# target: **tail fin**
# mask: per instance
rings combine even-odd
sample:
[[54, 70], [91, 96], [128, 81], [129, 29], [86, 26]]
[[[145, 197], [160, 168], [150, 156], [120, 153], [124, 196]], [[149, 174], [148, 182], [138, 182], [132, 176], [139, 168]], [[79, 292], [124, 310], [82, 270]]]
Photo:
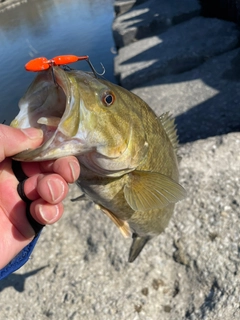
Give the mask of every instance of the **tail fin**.
[[130, 250], [129, 255], [128, 262], [133, 262], [137, 257], [140, 253], [145, 245], [151, 238], [150, 236], [142, 237], [139, 236], [135, 233], [134, 232], [132, 236], [133, 240]]

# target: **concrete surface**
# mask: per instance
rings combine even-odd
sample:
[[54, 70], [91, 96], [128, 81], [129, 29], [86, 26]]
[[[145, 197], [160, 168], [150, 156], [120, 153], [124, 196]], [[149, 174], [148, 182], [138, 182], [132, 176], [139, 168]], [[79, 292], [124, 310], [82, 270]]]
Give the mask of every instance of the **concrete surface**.
[[[115, 7], [118, 3], [118, 9], [115, 8], [116, 15], [123, 8], [122, 12], [126, 14], [119, 15], [113, 22], [113, 35], [117, 49], [118, 48], [125, 46], [140, 39], [160, 33], [166, 30], [172, 26], [195, 16], [200, 13], [200, 7], [197, 0], [165, 0], [157, 1], [153, 0], [143, 1], [139, 4], [140, 1], [133, 1], [115, 1]], [[133, 7], [125, 13], [125, 9], [127, 3]]]
[[133, 6], [141, 3], [147, 0], [117, 0], [115, 1], [114, 2], [114, 10], [116, 15], [119, 15], [124, 13], [130, 10]]
[[[189, 70], [165, 75], [146, 76], [146, 81], [132, 91], [145, 99], [159, 115], [170, 110], [176, 118], [181, 143], [179, 153], [182, 158], [180, 166], [181, 184], [186, 188], [188, 195], [186, 199], [178, 203], [173, 217], [167, 229], [163, 234], [149, 242], [137, 260], [133, 264], [126, 263], [131, 240], [123, 238], [114, 225], [92, 203], [86, 202], [70, 203], [70, 199], [80, 194], [76, 186], [72, 186], [69, 197], [65, 202], [65, 215], [57, 224], [45, 228], [30, 261], [19, 271], [0, 282], [0, 319], [22, 320], [29, 319], [45, 320], [49, 319], [134, 320], [240, 320], [240, 314], [240, 148], [240, 104], [239, 71], [240, 51], [236, 38], [239, 34], [233, 23], [204, 18], [193, 18], [170, 28], [172, 38], [166, 39], [169, 43], [174, 40], [183, 24], [189, 23], [189, 28], [185, 28], [186, 33], [194, 34], [191, 28], [194, 19], [201, 20], [204, 26], [203, 31], [209, 26], [208, 33], [197, 30], [192, 52], [204, 44], [212, 53]], [[130, 45], [124, 48], [134, 58], [133, 47]], [[153, 40], [150, 36], [147, 41], [150, 49]], [[184, 48], [175, 48], [180, 54]], [[212, 28], [217, 26], [219, 35]], [[186, 42], [177, 44], [184, 47]], [[229, 46], [231, 38], [234, 45]], [[118, 59], [122, 59], [120, 50]], [[181, 53], [178, 60], [181, 65]], [[220, 37], [226, 32], [226, 37]], [[147, 9], [148, 2], [144, 2]]]
[[224, 52], [228, 51], [237, 47], [239, 43], [239, 33], [235, 24], [227, 21], [223, 21], [213, 18], [195, 17], [171, 28], [161, 34], [143, 39], [129, 45], [119, 50], [119, 54], [115, 59], [115, 73], [121, 84], [128, 89], [132, 89], [137, 86], [144, 85], [149, 81], [157, 77], [169, 74], [177, 74], [191, 69], [199, 65], [211, 57], [216, 56]]

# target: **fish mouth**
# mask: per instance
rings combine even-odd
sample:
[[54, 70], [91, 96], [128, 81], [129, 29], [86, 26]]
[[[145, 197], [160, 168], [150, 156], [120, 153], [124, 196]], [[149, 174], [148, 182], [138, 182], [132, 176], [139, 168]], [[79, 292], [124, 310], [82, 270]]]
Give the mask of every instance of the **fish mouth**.
[[44, 138], [43, 143], [37, 148], [33, 150], [29, 149], [15, 155], [13, 159], [24, 161], [32, 161], [56, 159], [61, 156], [70, 155], [75, 155], [78, 151], [76, 145], [80, 146], [82, 141], [81, 137], [77, 135], [79, 127], [80, 119], [79, 101], [80, 95], [77, 84], [74, 81], [74, 77], [68, 76], [72, 73], [65, 71], [59, 67], [54, 67], [39, 73], [19, 103], [20, 112], [10, 125], [16, 128], [25, 128], [34, 127], [42, 130]]

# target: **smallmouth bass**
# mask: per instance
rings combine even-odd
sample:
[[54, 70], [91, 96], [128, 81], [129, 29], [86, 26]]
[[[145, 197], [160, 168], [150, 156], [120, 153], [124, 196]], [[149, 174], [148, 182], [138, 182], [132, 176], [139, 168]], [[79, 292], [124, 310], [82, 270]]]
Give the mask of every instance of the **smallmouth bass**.
[[158, 117], [144, 101], [134, 94], [121, 87], [104, 80], [97, 78], [94, 74], [75, 70], [68, 71], [56, 66], [50, 69], [39, 73], [19, 103], [20, 111], [16, 118], [12, 121], [11, 126], [18, 128], [34, 127], [42, 129], [44, 134], [44, 141], [41, 146], [33, 150], [26, 150], [16, 155], [14, 159], [22, 161], [38, 161], [56, 159], [63, 156], [74, 155], [78, 158], [81, 168], [81, 174], [77, 182], [86, 197], [96, 203], [99, 207], [118, 227], [124, 236], [132, 236], [133, 240], [129, 255], [129, 262], [134, 261], [148, 240], [164, 231], [173, 213], [175, 203], [183, 199], [186, 193], [183, 187], [179, 185], [178, 160], [176, 152], [178, 142], [174, 121], [168, 113]]

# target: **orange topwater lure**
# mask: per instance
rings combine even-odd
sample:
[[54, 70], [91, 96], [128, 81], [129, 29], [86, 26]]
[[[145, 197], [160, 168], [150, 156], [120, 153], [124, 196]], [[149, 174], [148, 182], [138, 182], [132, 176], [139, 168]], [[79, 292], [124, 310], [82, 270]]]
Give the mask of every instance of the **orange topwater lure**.
[[68, 64], [74, 63], [81, 60], [86, 60], [89, 65], [91, 69], [95, 76], [96, 78], [98, 74], [100, 76], [101, 76], [105, 73], [105, 69], [103, 65], [101, 63], [103, 70], [101, 74], [96, 71], [91, 62], [89, 59], [89, 56], [85, 55], [85, 56], [65, 55], [61, 55], [55, 57], [51, 59], [48, 59], [44, 57], [39, 57], [31, 60], [25, 65], [25, 69], [28, 71], [37, 72], [46, 70], [53, 67], [54, 66], [60, 66], [64, 65], [65, 66]]
[[25, 69], [28, 71], [37, 72], [49, 69], [53, 66], [67, 65], [68, 64], [74, 63], [78, 61], [83, 60], [89, 61], [89, 57], [87, 56], [64, 55], [62, 55], [52, 58], [53, 59], [48, 59], [44, 57], [39, 57], [31, 60], [25, 65]]

